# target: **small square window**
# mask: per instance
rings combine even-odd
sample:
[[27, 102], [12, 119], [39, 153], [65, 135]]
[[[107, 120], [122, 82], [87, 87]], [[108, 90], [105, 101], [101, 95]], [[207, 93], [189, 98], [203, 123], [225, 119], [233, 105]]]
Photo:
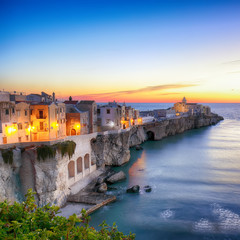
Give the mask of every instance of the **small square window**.
[[6, 109], [5, 112], [6, 115], [9, 115], [9, 109]]

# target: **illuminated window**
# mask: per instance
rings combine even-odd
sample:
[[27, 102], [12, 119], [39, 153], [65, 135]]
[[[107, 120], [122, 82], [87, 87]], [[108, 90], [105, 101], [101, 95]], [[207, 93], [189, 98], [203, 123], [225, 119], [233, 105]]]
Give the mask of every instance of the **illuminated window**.
[[40, 130], [43, 130], [44, 129], [43, 122], [40, 122]]
[[18, 130], [22, 130], [22, 123], [18, 123]]

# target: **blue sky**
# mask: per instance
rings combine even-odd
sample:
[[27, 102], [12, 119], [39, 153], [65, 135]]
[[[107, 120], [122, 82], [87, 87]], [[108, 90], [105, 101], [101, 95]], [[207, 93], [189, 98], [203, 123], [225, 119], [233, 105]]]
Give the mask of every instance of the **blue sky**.
[[22, 1], [0, 0], [0, 74], [1, 88], [28, 92], [47, 91], [55, 91], [59, 96], [64, 97], [70, 94], [82, 98], [97, 98], [97, 100], [109, 100], [105, 93], [121, 92], [117, 100], [139, 101], [140, 96], [135, 94], [137, 89], [162, 89], [142, 92], [140, 97], [145, 101], [173, 101], [184, 94], [194, 94], [193, 100], [207, 99], [209, 95], [216, 96], [210, 101], [219, 101], [220, 97], [225, 96], [225, 101], [237, 101], [237, 97], [240, 92], [239, 80], [240, 64], [240, 1], [204, 1], [100, 1]]

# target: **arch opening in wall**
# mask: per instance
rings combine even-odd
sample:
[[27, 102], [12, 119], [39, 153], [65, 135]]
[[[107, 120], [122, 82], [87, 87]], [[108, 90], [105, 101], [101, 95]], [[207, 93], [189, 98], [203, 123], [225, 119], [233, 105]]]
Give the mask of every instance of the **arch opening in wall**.
[[84, 168], [87, 169], [89, 168], [89, 160], [90, 162], [89, 154], [86, 154], [84, 157]]
[[71, 129], [71, 136], [76, 135], [76, 130], [75, 129]]
[[155, 140], [155, 137], [154, 132], [150, 131], [148, 131], [147, 134], [147, 140], [153, 140], [151, 141]]
[[71, 178], [75, 176], [75, 170], [74, 161], [70, 161], [68, 165], [68, 177]]
[[82, 157], [79, 157], [77, 160], [77, 172], [78, 174], [82, 172]]

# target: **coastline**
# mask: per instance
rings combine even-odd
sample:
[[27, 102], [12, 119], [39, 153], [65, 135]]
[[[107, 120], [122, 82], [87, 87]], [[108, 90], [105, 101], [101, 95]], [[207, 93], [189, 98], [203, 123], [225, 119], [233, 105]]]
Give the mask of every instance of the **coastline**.
[[[130, 130], [131, 134], [128, 135], [129, 141], [129, 148], [135, 147], [139, 147], [140, 144], [146, 141], [150, 140], [154, 140], [158, 141], [166, 137], [171, 136], [182, 133], [188, 130], [214, 125], [224, 119], [222, 117], [214, 113], [211, 117], [198, 118], [194, 117], [188, 117], [173, 119], [165, 120], [161, 122], [150, 123], [135, 127]], [[116, 196], [112, 195], [107, 199], [102, 196], [102, 200], [101, 201], [101, 193], [97, 193], [100, 197], [98, 202], [87, 209], [87, 213], [90, 214], [102, 207], [112, 202], [116, 201]], [[94, 187], [96, 183], [97, 179], [95, 179], [87, 186], [88, 192], [88, 196], [83, 202], [79, 201], [80, 204], [87, 203], [92, 203], [91, 194], [94, 193]], [[150, 136], [146, 133], [153, 130], [155, 139], [152, 139], [152, 134]], [[124, 164], [129, 161], [127, 161], [122, 164], [106, 164], [112, 166], [120, 166]], [[87, 198], [91, 198], [90, 202], [85, 201]], [[168, 129], [168, 131], [163, 134], [163, 128], [164, 130]], [[107, 169], [103, 174], [107, 175]], [[172, 126], [172, 132], [170, 130], [171, 128], [168, 126]], [[78, 217], [81, 217], [81, 214], [78, 214]], [[77, 194], [81, 195], [81, 191]], [[142, 131], [144, 128], [145, 134]], [[105, 139], [106, 137], [109, 135], [105, 135]], [[122, 139], [124, 138], [122, 135]], [[123, 161], [119, 161], [120, 163]], [[115, 163], [117, 162], [112, 162]], [[85, 192], [87, 191], [82, 191]], [[76, 202], [78, 201], [73, 201]]]

